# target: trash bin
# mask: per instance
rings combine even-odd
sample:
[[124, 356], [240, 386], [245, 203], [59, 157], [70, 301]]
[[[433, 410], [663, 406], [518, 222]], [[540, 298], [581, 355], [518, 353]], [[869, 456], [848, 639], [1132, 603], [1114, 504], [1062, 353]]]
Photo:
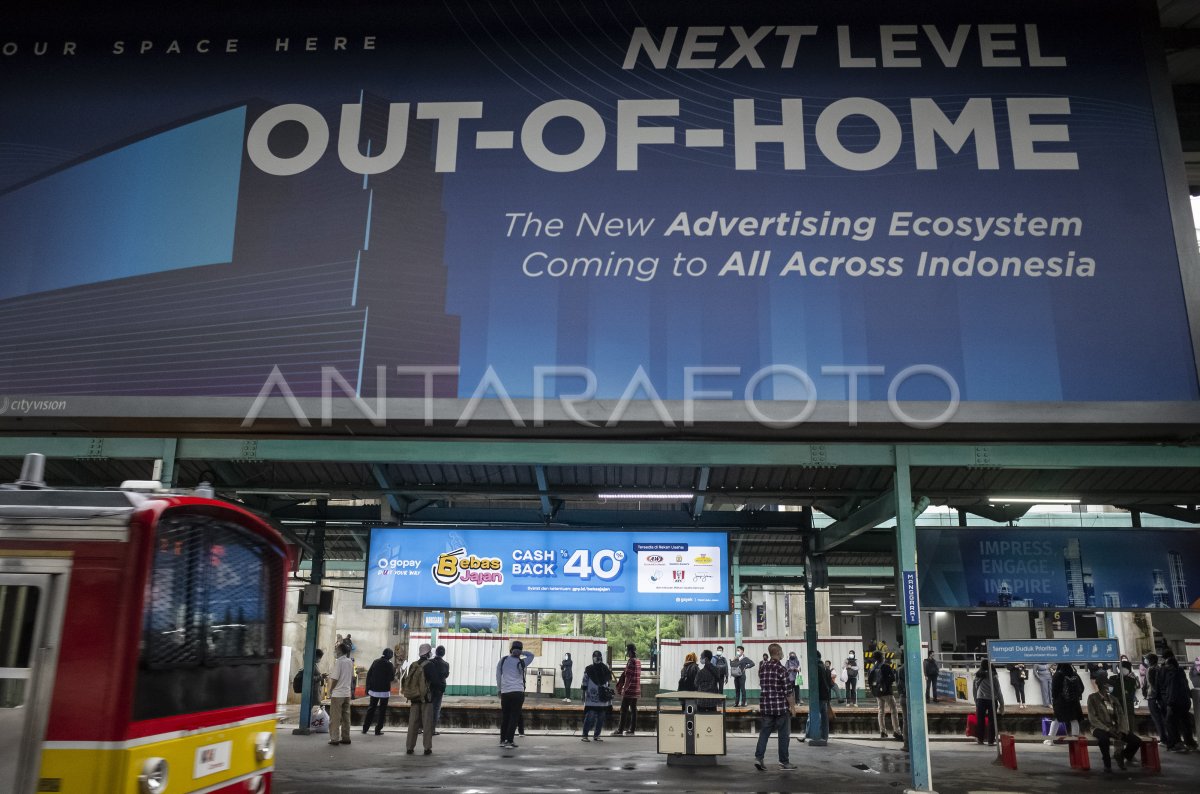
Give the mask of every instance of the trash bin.
[[534, 688], [531, 694], [535, 697], [543, 697], [552, 698], [555, 693], [555, 681], [556, 669], [552, 667], [529, 668], [528, 673], [536, 679]]
[[717, 757], [726, 755], [725, 716], [725, 698], [722, 694], [681, 691], [657, 694], [656, 698], [657, 710], [657, 743], [658, 753], [667, 755], [667, 764], [671, 766], [709, 766], [717, 764]]

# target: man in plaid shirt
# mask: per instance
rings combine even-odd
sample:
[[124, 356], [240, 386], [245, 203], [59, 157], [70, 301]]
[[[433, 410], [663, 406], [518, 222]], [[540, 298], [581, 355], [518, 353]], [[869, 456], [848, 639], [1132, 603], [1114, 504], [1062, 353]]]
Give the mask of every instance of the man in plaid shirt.
[[792, 688], [789, 684], [787, 671], [781, 663], [784, 651], [778, 643], [771, 643], [768, 648], [769, 660], [763, 663], [759, 669], [761, 723], [755, 755], [755, 768], [765, 772], [765, 752], [772, 732], [778, 732], [778, 749], [780, 769], [791, 770], [798, 768], [789, 762], [790, 721], [796, 705]]

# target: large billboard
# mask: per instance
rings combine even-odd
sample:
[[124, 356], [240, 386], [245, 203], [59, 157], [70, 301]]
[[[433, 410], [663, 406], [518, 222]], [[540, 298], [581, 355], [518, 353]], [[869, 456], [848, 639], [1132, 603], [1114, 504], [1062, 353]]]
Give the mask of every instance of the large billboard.
[[917, 529], [918, 562], [920, 566], [920, 601], [923, 609], [962, 609], [978, 607], [1063, 610], [1092, 608], [1101, 610], [1200, 609], [1200, 530], [1190, 529], [1021, 527], [1017, 528], [921, 528]]
[[414, 528], [375, 527], [371, 531], [365, 571], [364, 606], [371, 608], [428, 608], [478, 610], [693, 613], [730, 611], [727, 534], [710, 532], [612, 531]]
[[570, 2], [356, 4], [335, 15], [285, 4], [253, 3], [219, 24], [204, 7], [174, 7], [146, 17], [120, 10], [57, 18], [37, 5], [7, 16], [3, 41], [0, 204], [0, 394], [46, 412], [122, 411], [120, 398], [191, 398], [193, 409], [254, 413], [257, 397], [342, 400], [426, 398], [501, 405], [515, 424], [534, 420], [522, 400], [551, 400], [564, 422], [596, 421], [571, 406], [710, 402], [709, 418], [795, 425], [815, 416], [805, 410], [772, 411], [771, 404], [933, 404], [932, 412], [893, 411], [889, 421], [918, 425], [955, 421], [949, 406], [1122, 405], [1124, 418], [1152, 417], [1151, 404], [1195, 404], [1200, 396], [1181, 258], [1196, 252], [1176, 239], [1187, 220], [1159, 53], [1147, 50], [1154, 4], [1115, 1], [971, 3]]

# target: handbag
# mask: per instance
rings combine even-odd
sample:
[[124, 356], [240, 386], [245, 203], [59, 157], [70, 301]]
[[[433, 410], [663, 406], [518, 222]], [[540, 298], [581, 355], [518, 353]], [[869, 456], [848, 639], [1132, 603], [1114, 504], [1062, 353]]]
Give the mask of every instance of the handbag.
[[611, 702], [614, 698], [616, 694], [612, 686], [606, 683], [601, 685], [597, 688], [597, 699], [603, 702]]

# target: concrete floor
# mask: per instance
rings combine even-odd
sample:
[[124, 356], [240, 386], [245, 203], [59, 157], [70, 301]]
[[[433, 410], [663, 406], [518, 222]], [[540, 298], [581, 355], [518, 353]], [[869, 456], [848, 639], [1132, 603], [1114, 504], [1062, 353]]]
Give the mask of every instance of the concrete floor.
[[[577, 734], [545, 733], [518, 738], [518, 750], [502, 750], [495, 731], [444, 732], [435, 738], [433, 756], [405, 755], [403, 731], [387, 731], [381, 736], [363, 735], [355, 728], [350, 746], [329, 746], [327, 735], [293, 736], [290, 724], [279, 729], [274, 792], [278, 794], [324, 794], [328, 792], [396, 792], [437, 791], [483, 794], [502, 792], [706, 792], [903, 792], [911, 783], [908, 758], [897, 742], [835, 736], [827, 747], [817, 748], [790, 741], [790, 761], [800, 767], [794, 771], [778, 771], [775, 740], [767, 750], [768, 772], [759, 772], [753, 767], [754, 737], [733, 736], [728, 739], [728, 753], [715, 768], [691, 769], [668, 767], [657, 753], [654, 736], [606, 737], [604, 744], [581, 743]], [[945, 794], [976, 792], [1090, 792], [1195, 792], [1200, 786], [1200, 753], [1181, 755], [1163, 752], [1163, 774], [1151, 776], [1134, 767], [1128, 772], [1103, 773], [1098, 750], [1091, 748], [1092, 771], [1080, 773], [1069, 768], [1066, 748], [1027, 742], [1018, 744], [1018, 771], [995, 765], [995, 750], [964, 739], [941, 739], [931, 745], [934, 790]]]

